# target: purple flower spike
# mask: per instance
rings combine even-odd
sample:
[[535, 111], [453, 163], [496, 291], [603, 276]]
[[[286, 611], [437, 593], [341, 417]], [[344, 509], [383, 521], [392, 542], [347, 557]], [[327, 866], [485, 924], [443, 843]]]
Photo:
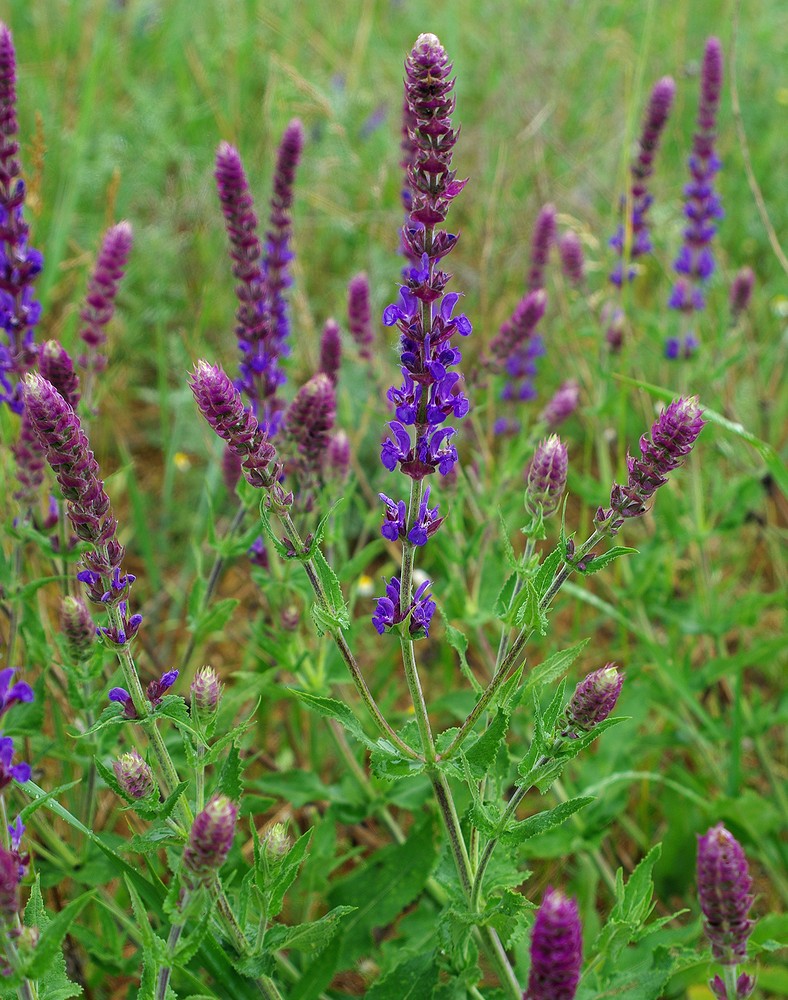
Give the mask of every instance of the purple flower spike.
[[0, 23], [0, 327], [7, 336], [7, 344], [0, 344], [0, 402], [5, 402], [18, 414], [23, 408], [19, 383], [13, 386], [8, 376], [22, 377], [35, 363], [34, 331], [41, 314], [40, 304], [35, 300], [33, 285], [43, 266], [42, 254], [28, 245], [29, 229], [24, 219], [25, 186], [18, 157], [19, 144], [15, 138], [18, 132], [16, 109], [16, 57], [11, 33], [5, 25]]
[[693, 397], [676, 400], [663, 410], [651, 429], [651, 440], [644, 434], [640, 440], [640, 457], [627, 456], [628, 478], [626, 485], [613, 484], [609, 509], [599, 508], [595, 517], [596, 527], [606, 529], [611, 536], [617, 533], [627, 518], [641, 516], [648, 508], [648, 502], [659, 487], [666, 483], [669, 472], [681, 466], [692, 448], [704, 425], [697, 399]]
[[417, 590], [409, 608], [404, 613], [401, 607], [401, 587], [398, 577], [393, 577], [387, 585], [384, 597], [378, 599], [375, 611], [372, 617], [372, 623], [378, 633], [383, 634], [402, 622], [410, 614], [408, 629], [411, 638], [428, 637], [432, 617], [436, 608], [432, 595], [426, 593], [429, 586], [429, 580], [422, 583]]
[[576, 901], [568, 898], [560, 891], [548, 887], [536, 916], [532, 934], [531, 949], [531, 965], [527, 988], [523, 995], [523, 1000], [574, 1000], [579, 982], [582, 959], [582, 933]]
[[754, 287], [755, 279], [754, 273], [750, 267], [743, 267], [737, 273], [731, 285], [729, 300], [732, 320], [736, 321], [749, 306]]
[[18, 441], [11, 446], [16, 466], [15, 472], [19, 487], [13, 495], [24, 510], [32, 510], [36, 505], [40, 490], [45, 478], [46, 460], [44, 449], [28, 413], [23, 411]]
[[625, 249], [625, 225], [621, 224], [609, 244], [616, 250], [621, 260], [610, 275], [611, 282], [619, 287], [626, 281], [631, 281], [637, 272], [630, 266], [637, 258], [650, 252], [652, 248], [648, 227], [647, 214], [653, 199], [648, 191], [647, 180], [652, 175], [654, 162], [660, 139], [671, 110], [675, 93], [675, 83], [671, 77], [664, 77], [653, 87], [645, 116], [637, 156], [631, 167], [632, 184], [630, 189], [631, 213], [628, 221], [631, 229], [631, 237], [628, 262], [623, 260]]
[[3, 736], [0, 740], [0, 791], [14, 780], [20, 783], [25, 783], [30, 779], [31, 771], [30, 765], [24, 762], [13, 765], [12, 761], [14, 754], [14, 743], [12, 738]]
[[527, 286], [530, 292], [543, 288], [545, 283], [545, 271], [551, 247], [556, 239], [556, 208], [551, 204], [546, 204], [540, 211], [535, 223], [531, 247], [531, 264], [527, 280]]
[[106, 367], [107, 359], [102, 350], [106, 342], [106, 328], [114, 314], [117, 295], [133, 244], [133, 233], [131, 224], [127, 221], [122, 221], [106, 231], [94, 270], [89, 280], [85, 301], [80, 315], [83, 325], [79, 335], [87, 346], [87, 352], [79, 358], [79, 365], [89, 372], [100, 372]]
[[60, 627], [65, 639], [67, 651], [73, 665], [83, 663], [91, 657], [96, 638], [96, 632], [95, 625], [85, 604], [78, 598], [68, 596], [63, 599], [61, 606]]
[[565, 738], [576, 738], [583, 733], [588, 732], [605, 720], [615, 707], [623, 685], [624, 675], [620, 673], [614, 663], [608, 663], [603, 667], [588, 674], [577, 686], [565, 711], [566, 727], [562, 733]]
[[242, 468], [246, 479], [257, 488], [271, 488], [281, 475], [281, 465], [275, 462], [276, 452], [253, 415], [245, 409], [239, 392], [221, 368], [209, 365], [206, 361], [199, 361], [191, 377], [190, 386], [203, 416], [220, 437], [227, 442], [233, 452], [242, 458]]
[[20, 681], [12, 685], [11, 682], [15, 672], [15, 668], [7, 668], [0, 671], [0, 716], [4, 715], [14, 704], [34, 701], [34, 690], [26, 682]]
[[336, 397], [331, 378], [325, 372], [319, 372], [300, 389], [287, 411], [284, 420], [284, 446], [289, 453], [286, 467], [289, 474], [293, 473], [305, 483], [321, 479], [327, 449], [336, 414]]
[[179, 670], [172, 670], [164, 673], [159, 680], [152, 681], [147, 685], [146, 694], [153, 708], [160, 704], [163, 696], [168, 689], [173, 686], [179, 675]]
[[753, 901], [751, 890], [752, 885], [746, 857], [740, 845], [720, 822], [698, 838], [697, 862], [698, 895], [704, 918], [704, 931], [711, 944], [714, 958], [723, 965], [736, 965], [746, 961], [747, 943], [754, 923], [749, 918], [749, 911]]
[[[455, 247], [457, 236], [436, 228], [446, 217], [451, 202], [465, 186], [451, 169], [452, 152], [457, 135], [450, 121], [454, 108], [452, 66], [440, 42], [433, 34], [420, 35], [406, 62], [405, 92], [411, 120], [409, 135], [414, 147], [408, 166], [408, 182], [412, 195], [411, 212], [402, 234], [412, 266], [406, 268], [398, 302], [386, 307], [383, 316], [384, 325], [397, 326], [401, 334], [401, 360], [402, 386], [389, 389], [388, 398], [394, 404], [397, 419], [389, 424], [392, 436], [383, 442], [380, 461], [392, 472], [399, 464], [401, 471], [417, 481], [436, 471], [447, 476], [458, 458], [455, 447], [447, 444], [455, 429], [440, 426], [449, 418], [461, 419], [469, 410], [468, 400], [461, 391], [459, 374], [450, 370], [461, 361], [461, 352], [450, 344], [452, 335], [468, 336], [472, 327], [466, 316], [453, 314], [460, 297], [456, 293], [444, 294], [450, 275], [439, 269], [439, 263]], [[415, 443], [408, 428], [414, 427]]]
[[532, 381], [537, 372], [536, 359], [545, 353], [543, 342], [536, 329], [546, 310], [547, 298], [545, 291], [540, 288], [526, 294], [517, 305], [510, 319], [504, 323], [490, 345], [494, 366], [507, 374], [507, 382], [502, 393], [502, 398], [507, 400], [528, 401], [537, 395]]
[[369, 294], [369, 285], [366, 273], [361, 273], [352, 278], [348, 286], [348, 324], [350, 333], [359, 348], [359, 356], [369, 363], [372, 359], [372, 350], [374, 339], [371, 321]]
[[195, 817], [183, 855], [182, 862], [185, 879], [193, 887], [208, 883], [223, 865], [232, 846], [237, 818], [238, 808], [226, 795], [218, 795], [209, 802], [204, 810]]
[[319, 370], [329, 377], [333, 386], [336, 386], [341, 362], [341, 343], [339, 326], [334, 319], [328, 319], [324, 326], [320, 346], [320, 359]]
[[132, 799], [139, 800], [151, 795], [156, 790], [156, 783], [150, 767], [135, 749], [120, 756], [113, 764], [113, 769], [117, 780], [123, 791]]
[[329, 440], [326, 456], [327, 474], [334, 482], [342, 483], [347, 480], [350, 470], [350, 443], [347, 433], [340, 428], [332, 434]]
[[558, 509], [566, 484], [568, 460], [566, 447], [557, 435], [552, 435], [538, 445], [527, 473], [525, 500], [526, 509], [534, 516], [549, 517]]
[[550, 431], [555, 429], [572, 415], [577, 409], [579, 402], [579, 384], [571, 379], [564, 382], [549, 401], [539, 416], [539, 421], [544, 423]]
[[48, 380], [72, 408], [76, 409], [80, 398], [79, 379], [74, 369], [74, 364], [67, 351], [56, 340], [50, 340], [41, 345], [39, 352], [39, 373]]
[[582, 286], [585, 281], [585, 265], [582, 244], [578, 235], [572, 230], [568, 230], [559, 238], [558, 247], [563, 273], [570, 283], [576, 286]]
[[669, 306], [686, 314], [702, 310], [705, 305], [704, 286], [715, 270], [715, 263], [710, 244], [716, 232], [716, 220], [723, 216], [721, 201], [714, 189], [714, 177], [721, 165], [715, 153], [716, 122], [721, 90], [723, 61], [721, 44], [718, 39], [711, 37], [706, 44], [701, 72], [700, 98], [696, 132], [693, 138], [693, 149], [688, 161], [691, 180], [685, 188], [685, 216], [688, 224], [684, 230], [684, 243], [673, 265], [678, 276], [668, 302]]
[[19, 867], [17, 859], [14, 853], [0, 847], [0, 921], [6, 924], [15, 918], [19, 909]]

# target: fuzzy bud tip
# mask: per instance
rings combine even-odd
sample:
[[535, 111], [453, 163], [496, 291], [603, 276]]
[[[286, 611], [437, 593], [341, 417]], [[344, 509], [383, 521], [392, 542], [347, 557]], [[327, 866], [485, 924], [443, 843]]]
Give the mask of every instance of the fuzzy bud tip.
[[124, 754], [113, 763], [113, 769], [118, 782], [123, 792], [131, 798], [137, 800], [145, 798], [155, 791], [156, 785], [151, 769], [147, 763], [135, 749]]

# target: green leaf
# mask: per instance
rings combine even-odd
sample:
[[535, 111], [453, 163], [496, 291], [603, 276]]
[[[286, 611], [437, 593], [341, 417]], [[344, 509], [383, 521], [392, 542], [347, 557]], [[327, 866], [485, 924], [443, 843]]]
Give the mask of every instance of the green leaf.
[[468, 648], [468, 640], [464, 633], [450, 624], [445, 613], [441, 607], [440, 612], [443, 620], [446, 639], [448, 643], [459, 655], [461, 672], [476, 693], [480, 694], [483, 689], [473, 674], [467, 661], [466, 653]]
[[504, 709], [499, 708], [492, 722], [482, 734], [465, 753], [465, 757], [475, 780], [480, 780], [486, 775], [494, 760], [506, 736], [509, 726], [509, 715]]
[[520, 939], [527, 927], [529, 914], [537, 908], [535, 904], [531, 902], [521, 893], [511, 888], [505, 888], [500, 896], [490, 899], [487, 903], [479, 921], [480, 924], [492, 926], [498, 933], [505, 947], [510, 948]]
[[262, 863], [257, 869], [258, 886], [268, 896], [268, 905], [267, 910], [269, 918], [277, 916], [281, 910], [285, 894], [297, 876], [299, 868], [303, 860], [312, 835], [311, 829], [299, 838], [287, 854], [280, 861], [273, 878], [268, 883]]
[[189, 623], [194, 636], [194, 641], [198, 646], [211, 634], [223, 631], [240, 601], [234, 598], [225, 598], [212, 604]]
[[317, 550], [324, 536], [327, 523], [330, 517], [336, 509], [342, 502], [344, 498], [340, 497], [333, 502], [326, 513], [320, 519], [314, 531], [312, 540], [307, 551], [301, 559], [313, 558], [314, 554]]
[[517, 560], [510, 540], [508, 528], [505, 521], [502, 510], [499, 505], [498, 510], [498, 516], [501, 528], [500, 536], [504, 549], [504, 555], [507, 562], [513, 568], [517, 566]]
[[327, 562], [320, 549], [315, 549], [312, 555], [312, 562], [326, 598], [326, 607], [317, 602], [312, 605], [312, 612], [319, 634], [340, 629], [348, 629], [350, 625], [350, 618], [348, 608], [343, 596], [340, 583], [336, 575]]
[[325, 717], [332, 718], [339, 722], [354, 738], [371, 750], [378, 749], [378, 743], [367, 736], [364, 732], [359, 721], [347, 704], [339, 701], [294, 688], [287, 689], [310, 709]]
[[495, 615], [500, 619], [505, 621], [509, 618], [512, 608], [518, 580], [518, 576], [517, 572], [512, 572], [508, 577], [501, 588], [496, 599], [493, 609]]
[[218, 791], [237, 802], [241, 800], [244, 786], [241, 776], [245, 765], [241, 759], [237, 746], [233, 743], [221, 769], [218, 781]]
[[524, 687], [528, 690], [536, 686], [542, 686], [552, 682], [563, 675], [588, 644], [589, 640], [585, 639], [568, 649], [556, 652], [529, 672]]
[[558, 568], [562, 562], [566, 549], [564, 544], [560, 544], [544, 558], [539, 566], [533, 579], [533, 585], [538, 595], [540, 601], [544, 598], [549, 589]]
[[188, 709], [182, 697], [175, 695], [165, 695], [151, 717], [156, 718], [166, 718], [173, 722], [177, 729], [182, 732], [186, 732], [193, 736], [200, 737], [199, 730], [192, 720]]
[[269, 511], [266, 506], [267, 498], [265, 496], [260, 500], [259, 507], [259, 513], [260, 519], [264, 532], [271, 542], [277, 552], [282, 559], [287, 559], [292, 558], [289, 549], [283, 543], [276, 534], [271, 523]]
[[84, 738], [94, 734], [109, 726], [128, 724], [133, 721], [126, 717], [124, 713], [124, 707], [117, 702], [113, 702], [104, 709], [94, 724], [88, 729], [83, 732], [73, 733], [74, 738]]
[[543, 637], [547, 632], [547, 615], [540, 607], [541, 598], [534, 585], [530, 580], [526, 580], [523, 589], [524, 598], [518, 609], [515, 621], [517, 626], [528, 631], [537, 630]]
[[338, 932], [342, 918], [355, 910], [356, 906], [337, 906], [319, 919], [293, 926], [275, 925], [267, 932], [265, 940], [266, 949], [270, 951], [286, 949], [295, 949], [315, 956], [325, 948]]
[[616, 559], [624, 555], [639, 552], [634, 548], [623, 546], [614, 546], [605, 552], [597, 555], [586, 567], [584, 570], [577, 570], [577, 572], [584, 576], [590, 576], [604, 569]]
[[551, 809], [543, 811], [511, 826], [501, 834], [501, 843], [509, 845], [519, 844], [531, 838], [561, 825], [571, 816], [595, 800], [593, 796], [580, 796], [568, 800]]
[[432, 951], [405, 961], [397, 966], [383, 978], [374, 984], [365, 994], [368, 1000], [423, 1000], [431, 996], [439, 978], [439, 969]]
[[[68, 979], [61, 949], [62, 943], [71, 925], [93, 896], [93, 890], [70, 902], [54, 917], [50, 919], [44, 908], [40, 890], [40, 880], [37, 875], [25, 913], [26, 926], [37, 927], [39, 931], [39, 939], [34, 951], [24, 966], [23, 974], [26, 978], [39, 981], [39, 992], [44, 996], [51, 996], [50, 989], [59, 991], [60, 996], [80, 996], [82, 991]], [[69, 989], [73, 992], [62, 992]]]

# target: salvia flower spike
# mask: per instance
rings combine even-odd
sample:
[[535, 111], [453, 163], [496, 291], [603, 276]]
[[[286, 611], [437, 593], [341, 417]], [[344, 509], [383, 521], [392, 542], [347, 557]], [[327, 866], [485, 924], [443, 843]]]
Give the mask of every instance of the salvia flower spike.
[[669, 473], [684, 463], [704, 425], [701, 409], [695, 397], [678, 399], [665, 408], [652, 426], [650, 438], [644, 434], [640, 441], [640, 456], [636, 458], [631, 455], [627, 457], [628, 478], [626, 484], [614, 484], [611, 492], [609, 509], [599, 508], [595, 517], [595, 525], [612, 536], [618, 532], [626, 519], [639, 516], [646, 512], [649, 501], [659, 487], [665, 484]]
[[[504, 322], [490, 345], [494, 366], [506, 375], [507, 380], [501, 394], [501, 399], [521, 402], [532, 400], [536, 395], [533, 379], [537, 372], [536, 360], [545, 353], [544, 344], [536, 329], [544, 315], [548, 297], [543, 289], [537, 288], [523, 297], [508, 320]], [[500, 431], [509, 428], [509, 423], [501, 425]]]
[[554, 430], [564, 422], [578, 409], [580, 389], [577, 381], [570, 379], [561, 384], [539, 415], [539, 422], [545, 424], [549, 430]]
[[614, 663], [608, 663], [603, 667], [588, 674], [577, 686], [565, 710], [566, 727], [561, 734], [566, 738], [576, 738], [583, 733], [588, 732], [608, 718], [617, 703], [623, 684], [624, 676]]
[[751, 893], [752, 884], [746, 857], [740, 845], [728, 830], [720, 822], [698, 838], [697, 860], [698, 895], [704, 918], [704, 930], [711, 945], [714, 958], [723, 965], [738, 965], [746, 960], [747, 944], [753, 925], [748, 914], [753, 901]]
[[550, 250], [556, 239], [556, 209], [554, 205], [546, 204], [540, 211], [535, 222], [532, 239], [530, 268], [526, 285], [531, 292], [545, 287], [545, 269], [548, 261]]
[[[715, 270], [715, 261], [711, 246], [717, 228], [716, 223], [723, 215], [721, 200], [714, 187], [714, 178], [721, 165], [715, 151], [716, 123], [722, 86], [723, 60], [721, 42], [712, 36], [706, 43], [701, 71], [699, 109], [692, 150], [688, 163], [691, 180], [685, 188], [686, 199], [684, 212], [687, 223], [682, 247], [673, 265], [678, 277], [674, 284], [668, 303], [671, 308], [678, 310], [688, 317], [706, 307], [704, 287]], [[688, 332], [683, 339], [671, 338], [666, 345], [667, 358], [690, 356], [697, 344], [696, 334]]]
[[133, 233], [131, 224], [124, 220], [109, 228], [103, 238], [94, 269], [90, 277], [85, 300], [80, 314], [82, 323], [80, 335], [87, 349], [79, 358], [79, 365], [90, 373], [104, 370], [108, 361], [103, 349], [107, 339], [106, 329], [115, 312], [117, 295], [133, 245]]
[[538, 445], [528, 470], [525, 494], [525, 507], [534, 516], [549, 517], [557, 510], [566, 485], [568, 462], [566, 447], [557, 435], [551, 435]]
[[42, 344], [39, 350], [39, 373], [54, 386], [60, 394], [73, 409], [77, 408], [80, 397], [79, 378], [74, 368], [73, 362], [67, 351], [58, 341], [50, 340]]
[[755, 276], [753, 270], [749, 267], [745, 266], [738, 271], [731, 285], [729, 301], [732, 321], [736, 322], [749, 306], [755, 283]]
[[572, 230], [568, 230], [558, 239], [558, 249], [563, 273], [570, 283], [575, 286], [582, 286], [585, 281], [585, 263], [582, 243], [579, 236]]
[[367, 362], [372, 362], [372, 349], [374, 342], [374, 337], [371, 322], [369, 283], [366, 273], [362, 272], [353, 277], [348, 285], [348, 327], [351, 335], [358, 347], [360, 357]]
[[143, 619], [139, 614], [128, 616], [127, 598], [135, 577], [131, 574], [123, 574], [121, 568], [125, 550], [116, 537], [117, 522], [111, 512], [109, 498], [104, 490], [97, 463], [78, 417], [72, 408], [49, 382], [40, 375], [32, 373], [25, 378], [25, 408], [46, 452], [47, 459], [55, 474], [67, 504], [68, 516], [78, 537], [91, 544], [91, 550], [84, 554], [78, 579], [85, 583], [92, 601], [116, 610], [119, 624], [101, 628], [101, 632], [112, 644], [125, 645], [137, 632]]
[[214, 669], [207, 665], [200, 668], [195, 675], [190, 686], [191, 701], [193, 714], [200, 721], [204, 723], [210, 723], [216, 716], [222, 693], [222, 685]]
[[536, 916], [533, 928], [530, 953], [531, 963], [527, 988], [523, 995], [523, 1000], [574, 1000], [578, 986], [582, 961], [582, 932], [576, 901], [568, 898], [559, 890], [548, 887]]
[[218, 795], [209, 801], [205, 809], [195, 817], [183, 854], [182, 863], [184, 876], [187, 883], [195, 887], [210, 881], [223, 865], [232, 846], [238, 811], [237, 805], [225, 795]]
[[610, 282], [619, 287], [626, 281], [631, 281], [637, 272], [631, 265], [636, 259], [651, 252], [652, 248], [647, 216], [653, 199], [648, 189], [647, 179], [653, 174], [654, 161], [662, 133], [669, 117], [675, 94], [675, 83], [671, 77], [667, 76], [658, 81], [652, 90], [644, 119], [638, 146], [638, 153], [631, 167], [631, 184], [628, 204], [630, 233], [628, 260], [624, 262], [624, 256], [627, 249], [627, 236], [625, 224], [621, 224], [610, 241], [611, 248], [615, 249], [620, 259], [610, 276]]

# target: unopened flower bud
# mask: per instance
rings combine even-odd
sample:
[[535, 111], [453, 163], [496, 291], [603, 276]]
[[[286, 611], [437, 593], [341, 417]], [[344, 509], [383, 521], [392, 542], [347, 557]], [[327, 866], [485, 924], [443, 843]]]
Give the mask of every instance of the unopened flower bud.
[[570, 379], [563, 383], [548, 402], [539, 416], [539, 420], [546, 424], [549, 430], [555, 429], [576, 411], [579, 401], [579, 384], [574, 380]]
[[751, 268], [743, 267], [737, 273], [731, 285], [730, 294], [730, 307], [732, 318], [736, 320], [748, 308], [754, 287], [755, 275]]
[[75, 597], [67, 596], [62, 600], [60, 622], [62, 631], [66, 641], [67, 651], [72, 663], [77, 664], [85, 662], [91, 656], [93, 646], [96, 640], [96, 629], [88, 609], [82, 601]]
[[552, 435], [538, 445], [528, 471], [525, 495], [525, 507], [535, 518], [541, 510], [542, 517], [549, 517], [557, 510], [566, 485], [567, 471], [567, 450], [557, 435]]
[[207, 882], [223, 865], [232, 846], [238, 810], [237, 805], [225, 795], [218, 795], [209, 802], [204, 810], [195, 817], [183, 855], [183, 868], [187, 881], [194, 886]]
[[624, 676], [612, 662], [588, 674], [577, 686], [565, 711], [567, 726], [562, 735], [572, 738], [591, 730], [605, 720], [614, 709], [622, 688]]
[[582, 962], [582, 932], [576, 900], [567, 898], [561, 891], [548, 887], [535, 919], [532, 935], [531, 950], [531, 968], [524, 1000], [573, 1000], [577, 990]]
[[222, 692], [222, 686], [214, 669], [207, 665], [197, 671], [191, 684], [190, 690], [194, 717], [199, 721], [211, 721], [217, 712]]
[[135, 749], [125, 753], [113, 763], [113, 770], [120, 786], [125, 794], [136, 800], [145, 798], [154, 792], [157, 786], [151, 768]]
[[285, 824], [281, 823], [274, 823], [265, 836], [263, 843], [265, 852], [269, 862], [277, 862], [283, 858], [290, 850], [292, 845], [292, 840], [287, 831]]
[[280, 614], [280, 623], [284, 631], [292, 632], [297, 629], [302, 619], [302, 615], [298, 605], [290, 604], [282, 608]]
[[723, 965], [736, 965], [746, 960], [747, 944], [753, 925], [748, 915], [754, 898], [750, 893], [752, 884], [744, 851], [729, 831], [720, 823], [698, 838], [697, 866], [698, 895], [704, 918], [704, 931], [711, 944], [714, 958]]

